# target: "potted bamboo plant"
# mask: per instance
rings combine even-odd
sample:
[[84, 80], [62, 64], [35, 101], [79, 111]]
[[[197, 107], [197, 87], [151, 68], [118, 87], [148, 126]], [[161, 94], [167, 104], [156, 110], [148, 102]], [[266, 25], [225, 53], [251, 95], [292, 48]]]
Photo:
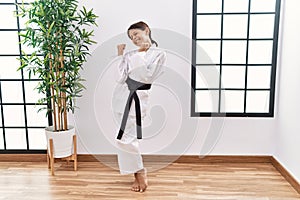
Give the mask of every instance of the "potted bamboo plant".
[[[84, 87], [82, 83], [83, 80], [80, 75], [80, 71], [87, 60], [87, 56], [90, 55], [88, 46], [96, 42], [91, 39], [93, 35], [93, 29], [86, 30], [90, 26], [97, 26], [96, 22], [97, 16], [94, 14], [93, 9], [87, 11], [85, 7], [78, 9], [78, 0], [37, 0], [27, 5], [23, 4], [18, 6], [18, 11], [17, 15], [20, 17], [27, 17], [26, 28], [21, 34], [23, 44], [35, 50], [31, 53], [27, 55], [24, 51], [21, 57], [21, 69], [27, 70], [30, 78], [32, 74], [39, 77], [40, 81], [36, 88], [38, 92], [44, 94], [45, 98], [40, 99], [37, 103], [43, 105], [48, 104], [42, 109], [47, 109], [48, 116], [51, 116], [52, 122], [51, 126], [46, 128], [46, 134], [49, 148], [49, 138], [53, 139], [54, 151], [54, 158], [60, 158], [72, 155], [72, 137], [75, 133], [74, 127], [68, 125], [68, 112], [74, 112], [75, 108], [74, 100], [78, 97], [80, 97]], [[64, 146], [69, 144], [69, 148]]]

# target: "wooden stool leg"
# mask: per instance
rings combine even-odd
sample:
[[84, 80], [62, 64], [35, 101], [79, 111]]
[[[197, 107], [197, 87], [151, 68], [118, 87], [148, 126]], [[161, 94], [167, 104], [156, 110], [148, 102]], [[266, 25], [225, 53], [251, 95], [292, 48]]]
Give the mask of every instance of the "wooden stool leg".
[[74, 171], [77, 171], [77, 140], [76, 135], [73, 136], [73, 140], [74, 154]]
[[49, 140], [50, 148], [50, 161], [51, 175], [54, 175], [54, 157], [53, 148], [54, 150], [53, 143], [53, 139], [51, 139]]
[[49, 153], [49, 149], [47, 147], [47, 161], [48, 169], [50, 169], [50, 160]]

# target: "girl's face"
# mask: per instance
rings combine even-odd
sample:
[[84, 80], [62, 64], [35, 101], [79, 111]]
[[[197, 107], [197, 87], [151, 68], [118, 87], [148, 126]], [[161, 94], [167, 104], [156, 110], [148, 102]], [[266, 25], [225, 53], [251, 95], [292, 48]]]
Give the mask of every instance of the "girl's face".
[[150, 39], [149, 38], [149, 30], [146, 28], [145, 30], [135, 29], [130, 29], [128, 33], [129, 33], [129, 36], [132, 41], [136, 46], [141, 47], [145, 45], [145, 43], [149, 43]]

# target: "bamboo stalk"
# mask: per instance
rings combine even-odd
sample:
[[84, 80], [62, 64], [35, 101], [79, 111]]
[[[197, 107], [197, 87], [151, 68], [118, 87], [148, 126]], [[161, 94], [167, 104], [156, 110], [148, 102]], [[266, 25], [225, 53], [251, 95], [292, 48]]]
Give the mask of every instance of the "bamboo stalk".
[[[61, 93], [59, 89], [56, 90], [56, 94], [58, 97], [58, 125], [60, 131], [61, 129]], [[59, 85], [60, 78], [60, 74], [58, 70], [56, 73], [56, 75], [58, 82], [57, 84]], [[57, 88], [59, 88], [58, 86]]]
[[[59, 58], [60, 57], [56, 55], [55, 59], [56, 79], [57, 88], [56, 91], [57, 100], [58, 114], [57, 113], [58, 121], [58, 128], [60, 132], [62, 129], [62, 121], [61, 114], [62, 110], [61, 103], [61, 93], [60, 86], [61, 80]], [[58, 42], [56, 42], [56, 48], [58, 48]], [[58, 33], [55, 33], [56, 37], [58, 36]]]
[[[67, 124], [68, 126], [67, 113], [66, 97], [66, 93], [64, 90], [62, 93], [63, 100], [62, 98], [63, 102], [63, 116], [64, 126], [64, 130], [67, 130], [68, 129]], [[60, 66], [63, 70], [64, 66], [64, 60], [63, 51], [64, 50], [60, 49]], [[65, 76], [65, 72], [64, 70], [62, 74], [62, 79], [63, 85], [65, 88], [66, 81]]]
[[[65, 91], [61, 91], [61, 101], [62, 111], [61, 115], [62, 127], [63, 130], [67, 130], [68, 126], [67, 128], [68, 123], [67, 118], [67, 112], [66, 97], [66, 93]], [[61, 38], [60, 36], [60, 49], [59, 60], [60, 64], [59, 67], [62, 72], [61, 76], [62, 75], [60, 80], [62, 84], [62, 88], [65, 89], [66, 89], [65, 86], [66, 82], [65, 75], [64, 64], [64, 60], [62, 44], [62, 36]], [[61, 36], [61, 30], [60, 30], [58, 34]]]
[[[51, 91], [50, 93], [52, 102], [51, 103], [51, 104], [53, 111], [54, 128], [54, 131], [57, 131], [57, 125], [56, 116], [57, 118], [56, 108], [54, 96], [54, 87], [55, 86], [51, 85]], [[52, 58], [52, 54], [50, 52], [49, 57], [50, 61], [49, 62], [50, 70], [50, 74], [54, 73], [53, 72]]]
[[[62, 55], [62, 51], [60, 47], [60, 55], [56, 57], [56, 75], [58, 82], [57, 84], [59, 85], [57, 92], [58, 100], [58, 122], [59, 130], [67, 130], [66, 125], [67, 121], [66, 123], [64, 116], [63, 118], [63, 114], [65, 109], [65, 93], [61, 91], [60, 87], [64, 87], [65, 83], [64, 82], [64, 73], [65, 72], [61, 73], [61, 69], [63, 68]], [[59, 48], [59, 45], [57, 41], [56, 44], [56, 48]], [[60, 33], [60, 30], [56, 35], [57, 37]], [[61, 43], [61, 38], [60, 41]]]

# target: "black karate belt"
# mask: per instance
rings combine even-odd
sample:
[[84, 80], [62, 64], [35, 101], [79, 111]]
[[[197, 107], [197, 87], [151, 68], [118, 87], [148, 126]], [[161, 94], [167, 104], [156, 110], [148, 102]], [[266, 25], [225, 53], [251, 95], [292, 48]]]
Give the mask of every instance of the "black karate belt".
[[128, 77], [126, 81], [125, 81], [127, 84], [130, 91], [125, 108], [123, 116], [121, 125], [117, 138], [118, 139], [120, 140], [122, 138], [126, 125], [129, 114], [130, 109], [133, 99], [135, 102], [136, 117], [137, 133], [137, 139], [142, 139], [141, 117], [141, 111], [139, 98], [136, 92], [136, 90], [148, 90], [151, 88], [151, 84], [147, 84], [136, 81]]

